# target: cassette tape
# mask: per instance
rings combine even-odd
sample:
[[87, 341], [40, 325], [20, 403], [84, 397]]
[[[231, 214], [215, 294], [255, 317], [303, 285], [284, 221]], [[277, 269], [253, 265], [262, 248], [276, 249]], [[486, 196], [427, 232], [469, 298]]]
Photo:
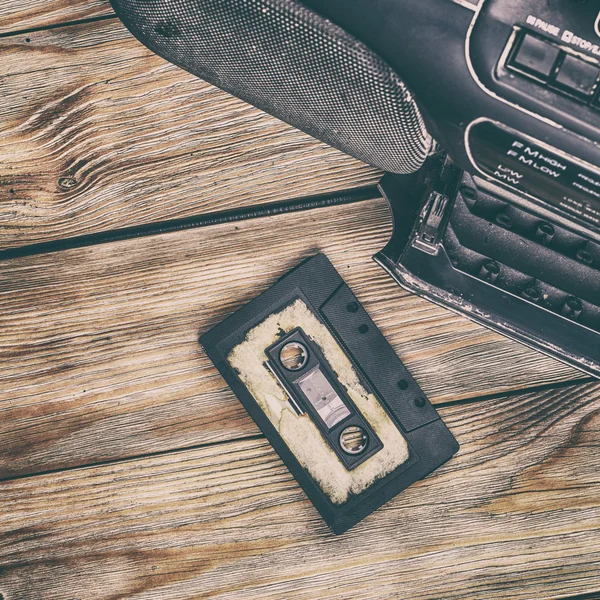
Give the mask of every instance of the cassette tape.
[[458, 444], [435, 410], [357, 299], [326, 257], [320, 253], [300, 265], [269, 289], [202, 336], [200, 342], [212, 361], [333, 531], [342, 533], [402, 491], [446, 462], [458, 451]]

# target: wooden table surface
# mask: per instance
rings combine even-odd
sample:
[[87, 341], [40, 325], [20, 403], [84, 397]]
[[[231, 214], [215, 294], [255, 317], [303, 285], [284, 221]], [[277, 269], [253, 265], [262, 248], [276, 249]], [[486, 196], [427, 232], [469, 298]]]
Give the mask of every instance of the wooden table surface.
[[[580, 373], [400, 289], [371, 259], [392, 234], [390, 211], [374, 187], [380, 174], [153, 56], [127, 33], [104, 0], [0, 0], [0, 569], [0, 600], [235, 599], [600, 599], [600, 385]], [[434, 403], [462, 446], [458, 455], [436, 473], [406, 491], [342, 537], [333, 535], [200, 349], [197, 336], [274, 283], [288, 269], [319, 250], [329, 256]]]

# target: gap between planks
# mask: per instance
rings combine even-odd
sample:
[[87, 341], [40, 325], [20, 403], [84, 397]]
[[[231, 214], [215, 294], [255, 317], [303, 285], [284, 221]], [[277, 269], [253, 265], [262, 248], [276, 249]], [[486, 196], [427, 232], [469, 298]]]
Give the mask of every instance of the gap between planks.
[[37, 31], [107, 19], [117, 19], [115, 14], [107, 0], [21, 0], [17, 2], [9, 0], [0, 3], [0, 37], [18, 36]]
[[[7, 481], [36, 477], [83, 469], [101, 467], [166, 455], [198, 450], [211, 446], [216, 446], [246, 440], [255, 440], [264, 439], [264, 434], [251, 434], [190, 446], [186, 446], [160, 451], [128, 456], [118, 459], [94, 462], [51, 470], [29, 473], [6, 478], [0, 478], [0, 483]], [[557, 392], [562, 389], [567, 390], [576, 386], [586, 386], [598, 382], [594, 378], [586, 377], [579, 380], [570, 380], [542, 386], [527, 387], [508, 393], [476, 397], [437, 404], [436, 409], [440, 412], [447, 408], [467, 405], [494, 400], [505, 400], [512, 397], [516, 398], [524, 395], [539, 394], [545, 392]]]
[[75, 237], [69, 237], [43, 243], [0, 250], [0, 261], [39, 254], [43, 254], [116, 242], [134, 238], [138, 238], [197, 228], [302, 211], [348, 204], [381, 198], [381, 194], [377, 186], [370, 186], [330, 194], [270, 203], [227, 211], [206, 213], [181, 219], [174, 219], [137, 226]]
[[0, 38], [3, 92], [0, 107], [0, 248], [6, 249], [101, 233], [126, 227], [140, 227], [170, 219], [185, 219], [196, 215], [233, 210], [320, 194], [329, 194], [376, 184], [381, 173], [164, 61], [136, 41], [119, 22], [113, 19], [30, 33], [27, 38]]

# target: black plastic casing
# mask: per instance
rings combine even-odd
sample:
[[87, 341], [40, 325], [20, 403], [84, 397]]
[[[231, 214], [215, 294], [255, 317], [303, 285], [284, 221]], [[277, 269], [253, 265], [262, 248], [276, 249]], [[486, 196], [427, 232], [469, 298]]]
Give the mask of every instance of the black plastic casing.
[[[326, 257], [319, 254], [303, 263], [268, 290], [201, 337], [200, 342], [212, 361], [333, 531], [338, 534], [344, 532], [406, 488], [427, 475], [451, 458], [460, 449], [457, 442], [384, 337]], [[232, 349], [244, 340], [247, 332], [273, 313], [279, 311], [300, 297], [328, 328], [349, 357], [365, 386], [374, 393], [403, 434], [409, 444], [409, 459], [390, 474], [378, 480], [366, 491], [351, 498], [343, 505], [334, 505], [310, 475], [300, 464], [251, 394], [227, 362], [227, 357]], [[369, 328], [361, 334], [358, 328], [365, 325]]]
[[[600, 5], [594, 0], [246, 0], [215, 2], [211, 0], [111, 0], [116, 11], [135, 35], [158, 54], [344, 151], [393, 173], [413, 173], [382, 184], [395, 216], [395, 237], [377, 259], [403, 286], [596, 376], [600, 374], [600, 124]], [[528, 38], [557, 51], [545, 75], [516, 60]], [[575, 63], [599, 74], [585, 94], [565, 86], [565, 65]], [[452, 161], [453, 170], [445, 169], [432, 151], [432, 136]], [[453, 186], [444, 179], [462, 168], [466, 174], [452, 175]]]
[[394, 217], [394, 234], [385, 248], [374, 259], [405, 288], [596, 377], [600, 377], [600, 246], [580, 231], [575, 231], [548, 216], [544, 218], [522, 206], [516, 195], [465, 173], [442, 155], [430, 158], [420, 173], [405, 177], [388, 175], [380, 182], [380, 189], [390, 203]]
[[[600, 136], [600, 79], [588, 97], [578, 97], [556, 83], [557, 74], [566, 56], [600, 69], [600, 6], [597, 2], [480, 0], [307, 0], [308, 4], [363, 41], [394, 68], [413, 93], [430, 131], [444, 151], [430, 158], [420, 172], [410, 176], [386, 176], [380, 185], [394, 213], [395, 231], [391, 242], [375, 258], [403, 287], [600, 378]], [[578, 214], [579, 208], [560, 207], [561, 192], [553, 188], [551, 176], [539, 186], [512, 185], [513, 174], [504, 163], [506, 148], [487, 159], [509, 177], [494, 177], [493, 169], [484, 171], [472, 146], [472, 132], [482, 123], [491, 130], [490, 147], [497, 145], [492, 130], [513, 135], [514, 143], [537, 146], [548, 156], [533, 168], [568, 161], [571, 171], [580, 165], [596, 214]], [[561, 54], [547, 82], [513, 68], [511, 62], [525, 33], [556, 46]], [[531, 175], [523, 168], [516, 178]]]

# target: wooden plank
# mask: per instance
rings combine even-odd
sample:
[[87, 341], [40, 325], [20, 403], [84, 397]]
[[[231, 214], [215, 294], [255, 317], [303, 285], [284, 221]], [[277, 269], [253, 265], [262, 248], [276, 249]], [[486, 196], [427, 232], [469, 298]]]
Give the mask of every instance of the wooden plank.
[[29, 33], [30, 44], [20, 37], [0, 39], [2, 62], [0, 73], [0, 249], [217, 211], [222, 211], [370, 185], [378, 181], [381, 173], [331, 148], [158, 58], [133, 39], [119, 22], [112, 20]]
[[0, 262], [0, 423], [0, 478], [236, 438], [256, 434], [256, 428], [199, 347], [197, 336], [257, 295], [303, 259], [319, 251], [326, 252], [432, 400], [438, 403], [579, 377], [577, 372], [402, 290], [369, 257], [386, 244], [392, 227], [389, 209], [383, 199], [358, 203], [221, 225]]
[[108, 0], [77, 0], [73, 1], [61, 0], [10, 0], [0, 0], [0, 35], [6, 35], [12, 33], [53, 26], [63, 23], [105, 16], [115, 15]]
[[442, 410], [445, 419], [463, 446], [459, 454], [439, 471], [409, 489], [342, 537], [332, 535], [265, 440], [247, 440], [116, 464], [0, 483], [1, 502], [0, 589], [7, 600], [25, 598], [97, 600], [136, 598], [241, 600], [293, 598], [299, 600], [408, 598], [412, 599], [549, 599], [600, 590], [600, 385], [589, 386], [455, 406]]

